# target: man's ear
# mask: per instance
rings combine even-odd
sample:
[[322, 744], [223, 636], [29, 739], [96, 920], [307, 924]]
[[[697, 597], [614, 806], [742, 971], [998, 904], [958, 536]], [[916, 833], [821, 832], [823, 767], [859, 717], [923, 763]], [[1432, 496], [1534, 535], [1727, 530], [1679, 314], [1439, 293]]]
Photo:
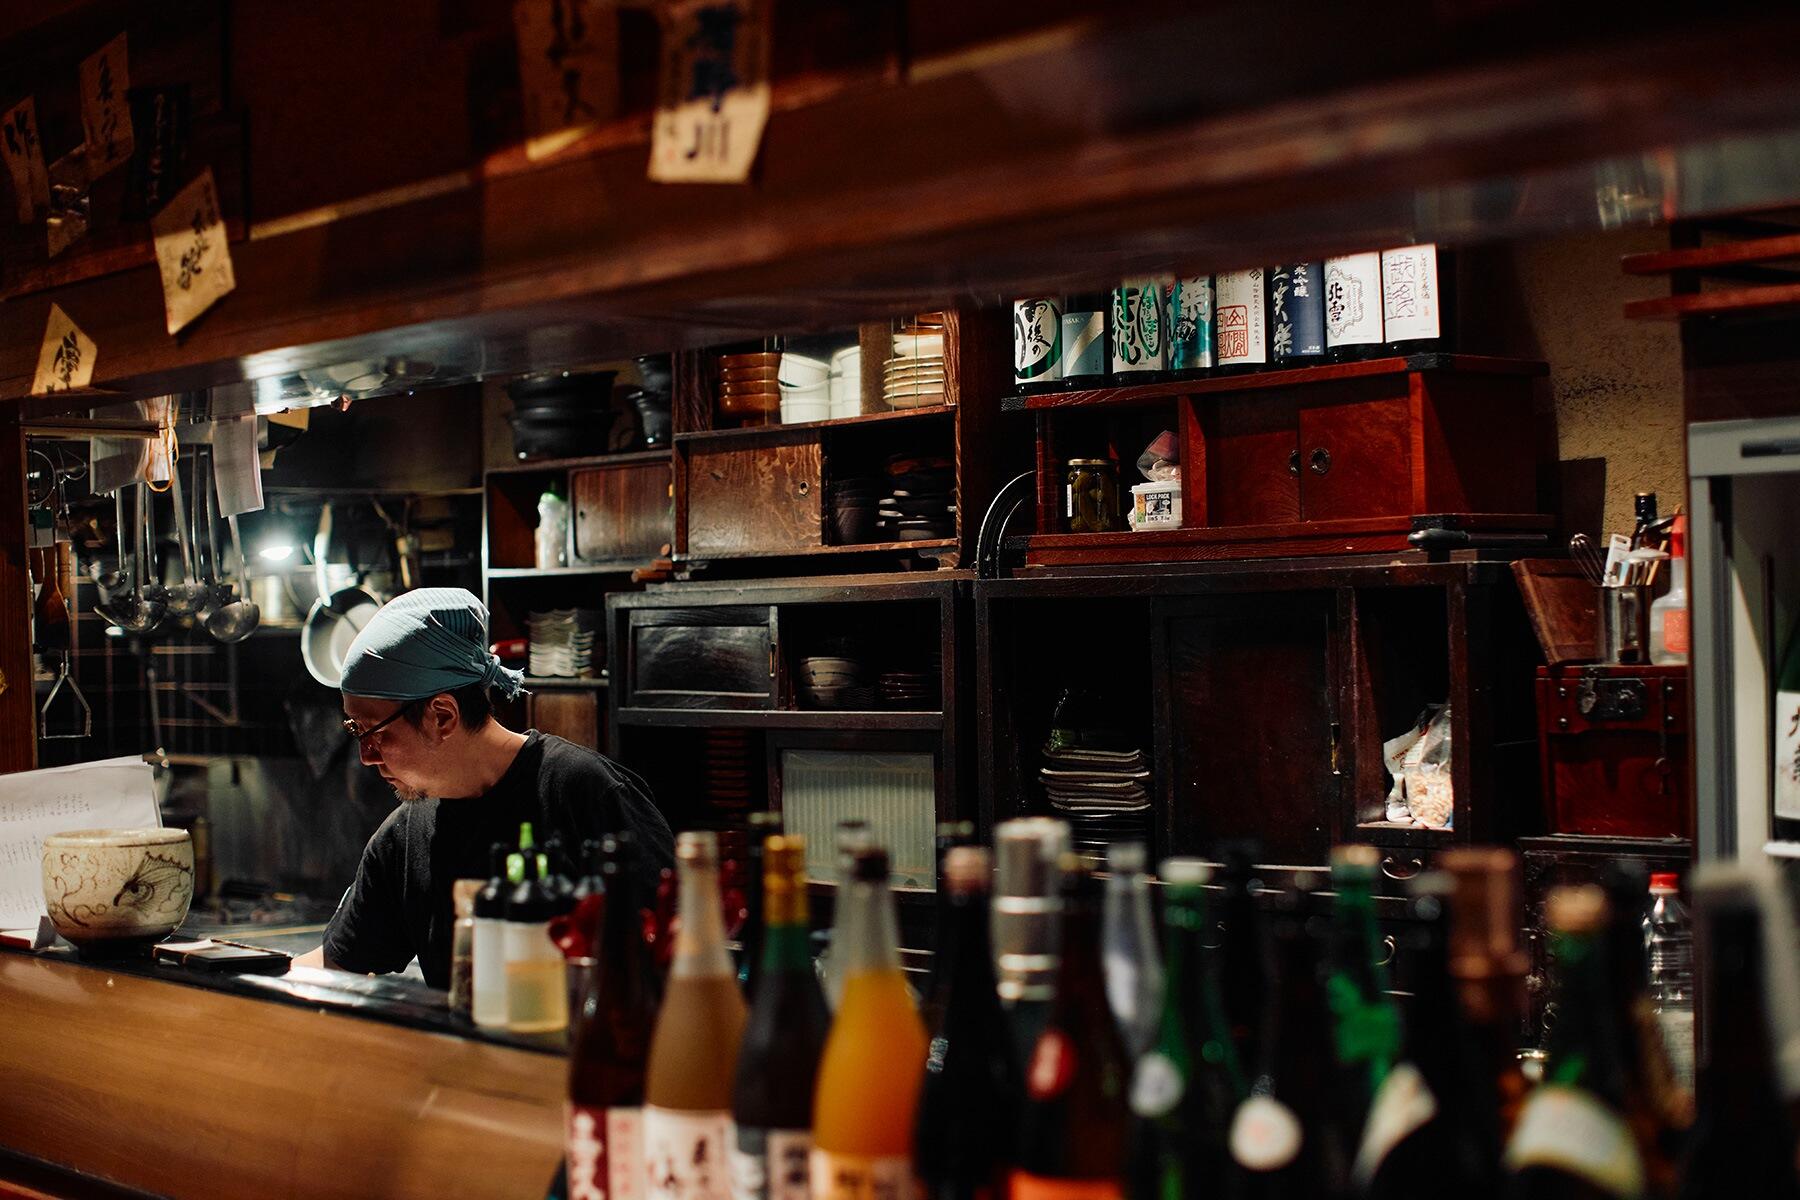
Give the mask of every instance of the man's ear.
[[426, 720], [422, 723], [433, 733], [436, 740], [441, 741], [453, 734], [461, 725], [460, 711], [453, 697], [445, 692], [432, 698], [427, 705], [425, 711]]

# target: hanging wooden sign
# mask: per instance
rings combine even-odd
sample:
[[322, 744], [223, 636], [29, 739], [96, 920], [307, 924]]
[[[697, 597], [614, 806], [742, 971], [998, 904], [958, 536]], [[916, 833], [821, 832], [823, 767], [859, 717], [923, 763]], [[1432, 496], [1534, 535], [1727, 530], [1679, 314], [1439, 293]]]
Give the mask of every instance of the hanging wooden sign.
[[663, 18], [659, 108], [655, 116], [649, 178], [661, 182], [737, 183], [746, 181], [757, 154], [769, 113], [769, 0], [684, 0], [661, 11]]
[[0, 157], [4, 157], [16, 199], [19, 224], [28, 224], [49, 207], [48, 178], [39, 137], [34, 98], [28, 97], [0, 117]]
[[177, 333], [236, 287], [222, 215], [211, 169], [207, 169], [181, 191], [152, 220], [155, 251], [164, 293], [168, 333]]
[[97, 351], [96, 344], [84, 334], [58, 305], [52, 303], [32, 389], [33, 395], [86, 388], [92, 379]]
[[533, 160], [549, 156], [573, 143], [594, 126], [614, 118], [618, 105], [618, 15], [614, 0], [517, 0], [512, 9], [518, 51], [527, 156]]
[[100, 50], [82, 62], [79, 72], [82, 120], [90, 178], [96, 179], [114, 168], [130, 161], [134, 148], [133, 128], [127, 92], [129, 86], [126, 35], [121, 33]]

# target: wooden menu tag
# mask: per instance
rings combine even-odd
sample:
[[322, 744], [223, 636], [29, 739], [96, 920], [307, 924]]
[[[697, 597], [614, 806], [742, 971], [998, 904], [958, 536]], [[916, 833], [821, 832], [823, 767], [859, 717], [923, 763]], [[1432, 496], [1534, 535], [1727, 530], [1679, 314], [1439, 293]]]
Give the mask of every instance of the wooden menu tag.
[[618, 104], [618, 15], [614, 0], [516, 0], [512, 12], [518, 49], [528, 159], [535, 161], [564, 149], [597, 124], [614, 118]]
[[131, 159], [134, 148], [133, 129], [127, 91], [129, 86], [126, 35], [121, 33], [84, 61], [79, 70], [82, 120], [90, 179], [96, 179]]
[[32, 389], [33, 395], [86, 388], [92, 378], [97, 350], [96, 344], [82, 332], [59, 306], [52, 303]]
[[234, 288], [235, 280], [211, 167], [178, 193], [152, 220], [155, 251], [164, 293], [168, 333], [176, 334]]
[[757, 154], [770, 109], [769, 71], [769, 0], [683, 0], [663, 11], [659, 107], [654, 120], [649, 178], [661, 182], [737, 183], [746, 181]]
[[4, 157], [17, 203], [19, 224], [28, 224], [49, 205], [49, 185], [38, 130], [34, 98], [28, 97], [0, 117], [0, 157]]

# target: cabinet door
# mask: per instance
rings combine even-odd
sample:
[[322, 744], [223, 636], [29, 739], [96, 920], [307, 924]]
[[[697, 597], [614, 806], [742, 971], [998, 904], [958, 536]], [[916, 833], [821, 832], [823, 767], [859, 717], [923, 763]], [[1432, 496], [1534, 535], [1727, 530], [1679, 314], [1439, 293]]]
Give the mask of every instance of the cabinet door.
[[1331, 390], [1335, 402], [1311, 405], [1299, 409], [1299, 427], [1301, 516], [1308, 521], [1412, 514], [1415, 510], [1413, 432], [1415, 424], [1405, 375], [1344, 382]]
[[647, 562], [661, 556], [674, 535], [669, 465], [665, 461], [571, 472], [574, 547], [577, 558], [590, 562]]
[[1288, 524], [1301, 518], [1300, 483], [1297, 476], [1298, 404], [1294, 394], [1281, 392], [1256, 392], [1207, 399], [1202, 419], [1205, 442], [1204, 463], [1207, 524], [1217, 526]]
[[646, 608], [629, 610], [626, 670], [629, 675], [624, 705], [630, 707], [744, 710], [774, 708], [776, 691], [774, 618], [769, 606], [724, 606], [670, 609]]
[[1168, 817], [1172, 853], [1209, 853], [1220, 839], [1253, 838], [1261, 843], [1263, 862], [1293, 864], [1323, 863], [1340, 825], [1337, 752], [1338, 690], [1332, 663], [1336, 604], [1330, 592], [1183, 599], [1162, 610], [1174, 809]]
[[725, 442], [693, 444], [688, 451], [687, 516], [687, 555], [696, 558], [801, 553], [821, 546], [821, 453], [817, 436], [796, 435], [796, 440], [740, 446]]

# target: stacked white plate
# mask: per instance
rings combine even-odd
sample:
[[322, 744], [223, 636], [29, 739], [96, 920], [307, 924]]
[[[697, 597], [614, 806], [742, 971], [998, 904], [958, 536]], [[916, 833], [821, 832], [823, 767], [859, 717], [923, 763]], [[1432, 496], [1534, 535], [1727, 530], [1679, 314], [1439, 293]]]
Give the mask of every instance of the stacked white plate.
[[781, 420], [785, 424], [823, 420], [829, 416], [831, 395], [830, 386], [831, 365], [821, 360], [785, 351], [780, 361], [778, 376], [781, 398]]
[[884, 365], [884, 399], [889, 407], [899, 409], [945, 404], [946, 374], [942, 331], [907, 331], [893, 336], [893, 354]]
[[596, 632], [603, 614], [600, 610], [582, 609], [561, 609], [529, 615], [527, 621], [529, 644], [527, 674], [536, 677], [564, 677], [595, 678], [598, 673], [595, 664]]
[[830, 359], [829, 396], [829, 416], [834, 419], [861, 415], [862, 408], [862, 359], [860, 346], [850, 346], [835, 352]]

